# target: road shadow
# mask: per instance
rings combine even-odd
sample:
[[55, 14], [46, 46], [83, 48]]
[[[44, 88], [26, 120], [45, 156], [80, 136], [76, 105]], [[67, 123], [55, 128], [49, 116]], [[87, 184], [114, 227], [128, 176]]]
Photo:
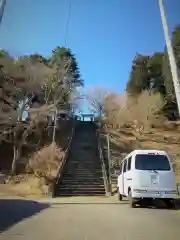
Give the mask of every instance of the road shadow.
[[41, 203], [34, 201], [29, 200], [11, 199], [0, 199], [0, 233], [7, 230], [8, 229], [19, 222], [32, 216], [48, 208], [50, 205], [45, 203]]
[[164, 202], [165, 201], [161, 200], [157, 199], [158, 200], [154, 200], [150, 203], [144, 203], [146, 202], [139, 204], [138, 205], [137, 203], [136, 208], [144, 208], [154, 210], [179, 210], [180, 208], [180, 199], [176, 199], [175, 202], [175, 207], [173, 208], [168, 208]]
[[65, 202], [56, 202], [51, 204], [54, 205], [126, 205], [129, 203], [126, 201], [121, 202], [121, 203], [117, 201], [118, 202], [90, 202], [92, 201], [86, 202], [80, 202], [82, 201], [76, 202], [69, 202], [63, 201]]
[[[118, 205], [120, 206], [129, 205], [129, 201], [127, 199], [123, 199], [123, 201], [113, 200], [108, 202], [104, 201], [95, 202], [91, 201], [84, 202], [82, 201], [75, 202], [71, 201], [67, 201], [57, 202], [52, 203], [52, 206], [65, 205]], [[168, 209], [166, 205], [163, 202], [159, 201], [157, 202], [153, 202], [153, 204], [144, 205], [140, 204], [141, 205], [137, 204], [135, 207], [135, 209], [141, 209], [158, 210], [167, 210], [171, 211], [178, 210], [180, 209], [180, 205], [177, 204], [175, 209]]]

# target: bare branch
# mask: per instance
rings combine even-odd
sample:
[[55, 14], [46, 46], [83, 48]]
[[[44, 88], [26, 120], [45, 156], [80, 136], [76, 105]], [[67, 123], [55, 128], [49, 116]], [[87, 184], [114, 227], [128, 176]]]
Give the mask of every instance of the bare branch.
[[91, 88], [88, 93], [87, 95], [87, 99], [89, 102], [90, 106], [90, 110], [94, 113], [96, 113], [99, 117], [103, 116], [104, 112], [104, 106], [105, 100], [110, 93], [105, 89], [101, 87], [94, 87], [96, 88]]

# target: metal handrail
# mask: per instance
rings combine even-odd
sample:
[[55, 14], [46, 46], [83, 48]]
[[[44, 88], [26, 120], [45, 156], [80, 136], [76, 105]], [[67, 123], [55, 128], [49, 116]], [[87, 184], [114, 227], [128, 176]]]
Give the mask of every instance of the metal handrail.
[[97, 129], [97, 131], [96, 134], [98, 142], [98, 148], [101, 164], [102, 168], [102, 172], [104, 181], [104, 183], [106, 194], [107, 195], [108, 195], [109, 197], [110, 193], [108, 186], [108, 179], [107, 175], [106, 170], [104, 159], [101, 146], [100, 141], [99, 133]]
[[68, 156], [71, 146], [72, 140], [74, 136], [75, 128], [75, 123], [73, 123], [73, 125], [70, 139], [67, 147], [65, 151], [65, 153], [60, 162], [57, 173], [56, 180], [56, 184], [57, 184], [61, 175], [65, 164], [67, 160]]

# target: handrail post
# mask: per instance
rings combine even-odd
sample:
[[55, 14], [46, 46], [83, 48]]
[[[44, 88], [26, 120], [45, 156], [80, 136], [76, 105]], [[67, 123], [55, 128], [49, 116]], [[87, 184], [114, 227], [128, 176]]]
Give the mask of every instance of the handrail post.
[[111, 196], [112, 192], [112, 188], [111, 173], [111, 164], [110, 149], [109, 135], [107, 132], [107, 143], [108, 157], [108, 169], [109, 179], [108, 177], [109, 181], [108, 180], [109, 183], [109, 191]]
[[96, 135], [98, 143], [98, 149], [101, 162], [102, 167], [102, 171], [103, 175], [105, 188], [106, 192], [106, 196], [110, 196], [111, 195], [109, 187], [108, 179], [107, 175], [106, 168], [103, 156], [102, 149], [100, 143], [100, 134], [98, 130], [96, 131]]

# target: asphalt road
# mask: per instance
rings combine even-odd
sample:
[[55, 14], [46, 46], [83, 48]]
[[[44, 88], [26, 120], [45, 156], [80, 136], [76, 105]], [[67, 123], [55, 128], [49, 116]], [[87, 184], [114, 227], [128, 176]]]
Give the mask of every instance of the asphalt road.
[[105, 203], [101, 204], [86, 204], [88, 203], [81, 204], [77, 203], [71, 204], [57, 203], [59, 204], [48, 204], [25, 200], [9, 200], [0, 200], [0, 240], [30, 240], [34, 239], [53, 240], [110, 240], [153, 240], [159, 239], [166, 240], [180, 240], [180, 211], [161, 209], [149, 209], [143, 208], [130, 209], [126, 202], [120, 204], [116, 203], [109, 204]]

